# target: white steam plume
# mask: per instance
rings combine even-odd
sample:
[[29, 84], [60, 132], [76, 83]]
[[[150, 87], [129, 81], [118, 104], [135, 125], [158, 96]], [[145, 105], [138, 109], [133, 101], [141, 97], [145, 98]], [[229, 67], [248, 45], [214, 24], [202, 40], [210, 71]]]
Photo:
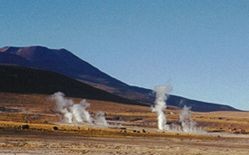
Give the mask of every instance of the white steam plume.
[[72, 112], [74, 120], [76, 121], [74, 122], [80, 123], [84, 123], [84, 122], [88, 123], [92, 123], [92, 119], [89, 113], [86, 109], [90, 106], [89, 103], [86, 102], [86, 100], [83, 100], [79, 103], [81, 104], [75, 104], [70, 107], [70, 111]]
[[86, 100], [83, 100], [79, 103], [81, 104], [74, 104], [72, 100], [66, 99], [64, 94], [61, 92], [57, 92], [52, 95], [52, 99], [55, 100], [56, 108], [56, 112], [60, 113], [62, 115], [63, 119], [64, 122], [69, 123], [74, 123], [72, 122], [79, 123], [92, 123], [92, 119], [89, 113], [86, 109], [89, 107], [89, 103], [86, 102]]
[[63, 119], [64, 122], [71, 123], [73, 122], [73, 115], [70, 111], [69, 108], [73, 105], [73, 101], [65, 98], [64, 96], [66, 96], [61, 92], [56, 92], [58, 93], [54, 93], [51, 97], [52, 100], [55, 100], [56, 107], [55, 108], [56, 112], [60, 113], [62, 115]]
[[179, 123], [181, 124], [171, 123], [170, 125], [166, 126], [166, 129], [174, 132], [180, 132], [191, 133], [204, 134], [207, 132], [203, 130], [199, 127], [197, 127], [197, 123], [196, 122], [192, 120], [190, 107], [188, 107], [185, 105], [182, 109], [180, 113], [179, 114]]
[[97, 112], [97, 114], [95, 116], [95, 124], [99, 126], [103, 126], [108, 127], [108, 124], [105, 118], [105, 116], [104, 112]]
[[72, 123], [73, 121], [73, 114], [66, 109], [65, 109], [63, 114], [62, 112], [63, 116], [63, 121], [68, 123]]
[[180, 114], [180, 121], [182, 129], [183, 132], [192, 133], [198, 133], [205, 132], [203, 131], [199, 128], [196, 127], [197, 123], [192, 120], [191, 113], [190, 109], [192, 108], [188, 107], [185, 105], [182, 110]]
[[61, 92], [56, 92], [58, 93], [54, 93], [51, 97], [51, 99], [55, 101], [56, 107], [56, 112], [57, 112], [62, 115], [63, 119], [64, 122], [69, 123], [87, 123], [91, 124], [94, 122], [96, 125], [103, 126], [107, 127], [108, 125], [103, 112], [98, 112], [95, 117], [95, 121], [87, 110], [88, 109], [90, 105], [86, 100], [82, 100], [79, 104], [74, 104], [74, 102], [72, 100], [68, 99], [66, 99], [64, 94]]
[[156, 106], [152, 107], [152, 112], [156, 112], [157, 114], [158, 124], [158, 128], [159, 130], [163, 130], [168, 129], [167, 124], [166, 126], [167, 121], [166, 117], [164, 113], [164, 109], [167, 107], [166, 104], [166, 100], [171, 89], [171, 87], [167, 86], [157, 86], [154, 88], [154, 92], [156, 93], [155, 105]]

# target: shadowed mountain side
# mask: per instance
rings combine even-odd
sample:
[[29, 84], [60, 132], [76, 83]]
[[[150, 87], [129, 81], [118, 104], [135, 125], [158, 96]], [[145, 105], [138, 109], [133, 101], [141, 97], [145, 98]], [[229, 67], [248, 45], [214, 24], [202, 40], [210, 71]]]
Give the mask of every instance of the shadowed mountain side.
[[137, 103], [127, 99], [125, 99], [95, 88], [86, 84], [80, 82], [59, 74], [47, 71], [45, 71], [16, 66], [10, 66], [0, 65], [0, 91], [3, 92], [27, 93], [36, 94], [34, 93], [43, 94], [52, 94], [55, 92], [60, 91], [71, 97], [79, 97], [83, 98], [100, 100], [120, 102], [124, 103], [133, 104]]
[[[16, 65], [24, 66], [28, 67], [32, 67], [31, 63], [23, 58], [17, 55], [10, 54], [8, 53], [3, 52], [1, 53], [0, 54], [0, 60], [1, 64]], [[10, 62], [14, 62], [15, 63], [10, 63]]]

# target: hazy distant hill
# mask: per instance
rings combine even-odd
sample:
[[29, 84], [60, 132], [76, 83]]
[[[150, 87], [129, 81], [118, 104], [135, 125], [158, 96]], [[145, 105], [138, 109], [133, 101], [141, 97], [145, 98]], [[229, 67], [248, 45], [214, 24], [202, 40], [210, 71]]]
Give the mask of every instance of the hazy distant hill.
[[[154, 95], [151, 90], [133, 86], [128, 85], [110, 76], [88, 63], [82, 60], [70, 52], [64, 49], [49, 49], [45, 47], [37, 46], [32, 46], [30, 47], [8, 47], [0, 48], [0, 64], [11, 65], [17, 65], [39, 69], [59, 73], [82, 82], [111, 93], [146, 105], [151, 105], [154, 100]], [[192, 110], [199, 111], [207, 111], [230, 110], [237, 110], [229, 106], [223, 105], [213, 104], [191, 100], [184, 98], [176, 96], [171, 95], [169, 98], [168, 103], [175, 106], [182, 107], [183, 104], [191, 106]]]

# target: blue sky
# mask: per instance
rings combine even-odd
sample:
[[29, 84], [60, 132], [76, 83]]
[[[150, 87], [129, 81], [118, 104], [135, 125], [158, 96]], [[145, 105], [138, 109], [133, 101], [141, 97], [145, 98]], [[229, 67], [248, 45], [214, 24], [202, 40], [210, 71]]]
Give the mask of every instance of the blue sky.
[[245, 0], [165, 0], [115, 0], [111, 1], [99, 0], [77, 0], [55, 0], [51, 1], [47, 0], [0, 0], [0, 46], [18, 46], [41, 45], [53, 48], [66, 48], [81, 58], [99, 68], [103, 71], [129, 84], [153, 89], [154, 85], [169, 83], [174, 87], [171, 93], [194, 99], [231, 105], [237, 108], [249, 110], [249, 11], [249, 1]]

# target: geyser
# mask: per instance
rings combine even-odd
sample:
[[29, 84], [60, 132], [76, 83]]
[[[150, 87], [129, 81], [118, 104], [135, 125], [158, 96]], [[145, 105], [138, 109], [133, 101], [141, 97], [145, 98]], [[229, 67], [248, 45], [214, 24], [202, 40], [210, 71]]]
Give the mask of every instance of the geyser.
[[108, 124], [105, 118], [105, 116], [104, 112], [97, 112], [95, 116], [95, 123], [96, 125], [108, 127]]
[[191, 113], [190, 109], [192, 108], [188, 107], [185, 105], [182, 110], [179, 117], [182, 130], [182, 132], [193, 133], [198, 133], [203, 132], [199, 127], [198, 129], [196, 125], [197, 123], [192, 120]]
[[89, 113], [86, 109], [91, 105], [85, 101], [87, 100], [83, 100], [79, 103], [81, 104], [74, 104], [70, 107], [70, 111], [71, 111], [74, 117], [74, 119], [77, 123], [81, 123], [85, 122], [88, 123], [92, 123], [92, 119]]
[[55, 110], [58, 113], [62, 116], [64, 122], [67, 123], [85, 123], [92, 124], [94, 123], [99, 126], [108, 126], [108, 124], [105, 118], [104, 113], [100, 112], [97, 112], [95, 121], [87, 110], [88, 109], [90, 105], [85, 99], [80, 102], [79, 104], [75, 104], [72, 100], [65, 98], [65, 95], [61, 92], [56, 92], [58, 93], [54, 93], [51, 97], [52, 100], [54, 100], [56, 105]]
[[152, 107], [152, 112], [156, 112], [157, 116], [158, 124], [158, 128], [159, 130], [163, 130], [168, 129], [166, 116], [165, 117], [164, 110], [167, 106], [166, 104], [166, 100], [171, 89], [171, 87], [167, 86], [156, 86], [154, 89], [154, 91], [156, 94], [155, 100], [154, 107]]

